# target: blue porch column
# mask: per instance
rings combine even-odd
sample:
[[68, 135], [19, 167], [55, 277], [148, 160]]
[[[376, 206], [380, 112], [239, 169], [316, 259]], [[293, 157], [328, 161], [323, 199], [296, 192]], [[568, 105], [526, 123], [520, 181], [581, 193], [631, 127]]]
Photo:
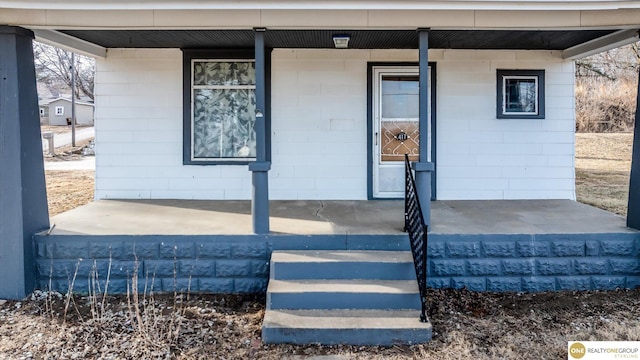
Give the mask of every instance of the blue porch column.
[[267, 151], [267, 125], [269, 113], [266, 106], [266, 63], [264, 37], [266, 29], [262, 28], [254, 28], [255, 38], [255, 52], [256, 84], [255, 97], [256, 95], [256, 119], [255, 123], [256, 141], [256, 161], [249, 164], [249, 169], [252, 173], [252, 220], [254, 233], [259, 234], [269, 234], [269, 207], [268, 184], [268, 174], [271, 164], [268, 160]]
[[49, 228], [49, 222], [45, 181], [34, 62], [32, 43], [34, 36], [32, 32], [26, 29], [10, 26], [0, 26], [0, 197], [0, 298], [18, 299], [22, 298], [32, 291], [35, 285], [35, 271], [33, 237], [35, 233]]
[[430, 227], [431, 195], [431, 176], [434, 169], [433, 163], [429, 160], [429, 148], [430, 150], [429, 135], [430, 130], [429, 123], [429, 98], [428, 90], [429, 86], [429, 62], [428, 58], [429, 40], [429, 29], [418, 29], [419, 35], [419, 135], [419, 161], [412, 164], [415, 171], [416, 186], [425, 224]]
[[638, 90], [635, 116], [634, 135], [631, 167], [628, 204], [627, 221], [627, 227], [634, 228], [640, 230], [640, 70], [639, 68], [638, 81]]

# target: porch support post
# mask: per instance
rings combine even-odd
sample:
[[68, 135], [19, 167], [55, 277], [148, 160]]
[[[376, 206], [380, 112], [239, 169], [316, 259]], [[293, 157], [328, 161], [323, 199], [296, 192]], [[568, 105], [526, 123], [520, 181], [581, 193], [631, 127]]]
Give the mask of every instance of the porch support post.
[[0, 298], [18, 299], [22, 298], [32, 291], [36, 282], [33, 241], [33, 237], [35, 233], [49, 228], [49, 223], [43, 159], [33, 51], [32, 47], [33, 33], [25, 28], [0, 25], [0, 194]]
[[640, 70], [639, 68], [638, 79], [638, 89], [636, 109], [635, 114], [634, 137], [633, 144], [631, 168], [629, 188], [628, 208], [627, 217], [627, 227], [634, 228], [640, 230]]
[[269, 234], [269, 207], [268, 184], [268, 174], [271, 164], [268, 160], [267, 151], [267, 136], [266, 125], [269, 113], [266, 106], [266, 65], [264, 37], [266, 29], [262, 28], [254, 28], [255, 40], [255, 64], [256, 88], [255, 92], [256, 100], [256, 119], [255, 123], [256, 143], [256, 161], [249, 164], [249, 169], [252, 173], [252, 220], [254, 233], [259, 234]]
[[412, 164], [416, 175], [416, 188], [420, 202], [425, 224], [430, 227], [431, 203], [431, 176], [434, 169], [433, 163], [429, 162], [429, 150], [430, 146], [429, 139], [429, 134], [430, 130], [429, 123], [429, 98], [428, 90], [429, 86], [429, 64], [428, 53], [429, 29], [418, 29], [419, 35], [419, 135], [419, 161]]

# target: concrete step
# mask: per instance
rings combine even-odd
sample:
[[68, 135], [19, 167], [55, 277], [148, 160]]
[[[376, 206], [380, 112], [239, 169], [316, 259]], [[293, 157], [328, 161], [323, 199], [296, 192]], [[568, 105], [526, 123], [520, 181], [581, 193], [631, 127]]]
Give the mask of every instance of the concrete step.
[[403, 251], [274, 251], [271, 258], [270, 273], [272, 278], [280, 280], [301, 279], [370, 279], [393, 280], [415, 280], [415, 272], [411, 253]]
[[399, 344], [412, 344], [428, 342], [432, 336], [432, 328], [429, 322], [425, 323], [419, 322], [419, 311], [410, 310], [267, 310], [263, 321], [262, 338], [265, 343], [313, 344], [317, 343], [327, 345], [340, 344], [363, 345], [382, 345], [389, 346]]
[[267, 309], [420, 309], [420, 301], [418, 288], [416, 280], [347, 280], [337, 279], [315, 280], [278, 280], [270, 279], [267, 291]]

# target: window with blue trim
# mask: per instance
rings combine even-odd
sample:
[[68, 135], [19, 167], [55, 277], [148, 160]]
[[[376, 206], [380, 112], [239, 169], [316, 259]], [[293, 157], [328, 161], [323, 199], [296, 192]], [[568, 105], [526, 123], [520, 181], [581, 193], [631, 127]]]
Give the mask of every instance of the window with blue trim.
[[192, 61], [192, 160], [242, 160], [255, 159], [256, 149], [256, 139], [254, 127], [256, 102], [255, 95], [255, 62], [245, 60], [231, 61], [207, 60], [197, 59]]
[[502, 119], [542, 119], [545, 117], [544, 100], [544, 70], [497, 70], [497, 118]]

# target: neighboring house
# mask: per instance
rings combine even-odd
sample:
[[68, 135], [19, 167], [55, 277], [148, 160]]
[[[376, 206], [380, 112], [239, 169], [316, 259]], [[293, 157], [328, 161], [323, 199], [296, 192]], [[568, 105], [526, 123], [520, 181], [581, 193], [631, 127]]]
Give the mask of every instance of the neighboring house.
[[48, 125], [49, 123], [49, 104], [52, 99], [44, 99], [38, 101], [39, 112], [40, 120], [40, 124], [44, 125]]
[[[72, 102], [70, 99], [62, 98], [56, 98], [58, 99], [49, 100], [48, 106], [46, 111], [48, 114], [48, 125], [70, 125], [72, 116]], [[76, 110], [76, 125], [85, 126], [90, 126], [94, 125], [94, 105], [87, 102], [77, 101], [75, 102]]]
[[[574, 60], [638, 40], [640, 3], [633, 1], [429, 1], [224, 1], [190, 2], [159, 0], [127, 4], [104, 0], [44, 2], [15, 0], [0, 10], [1, 33], [7, 40], [0, 45], [18, 71], [33, 56], [13, 43], [30, 41], [31, 28], [37, 39], [96, 57], [96, 199], [175, 199], [252, 200], [253, 238], [267, 254], [277, 234], [269, 234], [269, 200], [345, 200], [400, 199], [404, 194], [403, 154], [410, 153], [416, 175], [416, 187], [428, 223], [431, 200], [575, 199], [574, 138]], [[2, 233], [3, 239], [26, 239], [48, 225], [41, 165], [17, 161], [21, 147], [41, 140], [25, 129], [12, 151], [1, 153], [3, 164], [11, 160], [16, 171], [3, 172], [3, 184], [22, 183], [25, 198], [2, 199], [0, 215], [20, 204], [30, 216], [0, 220], [0, 226], [9, 221], [21, 225], [12, 238]], [[512, 232], [493, 252], [472, 242], [458, 248], [443, 245], [436, 256], [515, 256]], [[585, 239], [569, 243], [575, 253], [553, 242], [554, 253], [531, 245], [521, 252], [530, 271], [535, 256], [585, 254]], [[640, 169], [632, 174], [628, 225], [640, 229]], [[24, 240], [26, 261], [6, 265], [6, 272], [24, 265], [26, 280], [18, 294], [33, 287], [30, 241]], [[73, 242], [97, 244], [77, 238], [71, 242], [37, 248], [37, 258], [65, 252]], [[522, 278], [518, 275], [495, 290], [522, 289]], [[573, 267], [565, 258], [549, 264], [550, 272]], [[453, 275], [465, 274], [465, 260], [453, 259]], [[224, 257], [252, 248], [244, 245], [220, 250]], [[637, 274], [638, 265], [633, 258], [620, 273]], [[15, 91], [28, 98], [36, 89], [14, 86]], [[584, 288], [584, 282], [567, 282], [557, 288]], [[28, 116], [29, 109], [15, 106], [10, 114]], [[16, 72], [15, 81], [31, 82], [26, 72]], [[231, 273], [250, 273], [253, 265], [231, 269]], [[478, 272], [501, 273], [501, 267], [482, 267]], [[634, 256], [635, 233], [631, 232], [631, 248], [623, 256]], [[634, 169], [640, 162], [640, 152], [634, 155]], [[46, 244], [54, 238], [41, 238], [38, 244]], [[263, 290], [260, 284], [242, 289]], [[546, 289], [557, 289], [553, 278]], [[452, 286], [448, 278], [438, 286]]]

